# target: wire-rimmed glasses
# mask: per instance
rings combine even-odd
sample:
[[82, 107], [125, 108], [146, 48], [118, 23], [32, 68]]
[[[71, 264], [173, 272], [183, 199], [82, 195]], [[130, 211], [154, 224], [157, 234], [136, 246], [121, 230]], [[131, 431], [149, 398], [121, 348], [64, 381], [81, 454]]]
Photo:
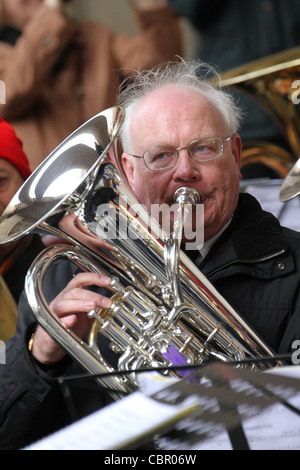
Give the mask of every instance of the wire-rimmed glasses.
[[146, 167], [150, 170], [155, 171], [160, 171], [172, 168], [176, 165], [180, 150], [187, 149], [190, 156], [197, 162], [208, 162], [219, 158], [223, 155], [224, 149], [224, 143], [230, 141], [232, 135], [225, 138], [217, 137], [205, 137], [192, 141], [188, 146], [177, 148], [170, 146], [165, 146], [153, 147], [145, 151], [142, 156], [131, 154], [134, 158], [143, 158]]

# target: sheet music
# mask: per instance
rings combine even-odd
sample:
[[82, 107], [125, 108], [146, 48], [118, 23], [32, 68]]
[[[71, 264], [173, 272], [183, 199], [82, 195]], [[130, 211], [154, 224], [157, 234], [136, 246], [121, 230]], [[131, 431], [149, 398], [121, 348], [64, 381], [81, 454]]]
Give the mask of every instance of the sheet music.
[[165, 381], [159, 380], [149, 386], [153, 395], [149, 396], [142, 392], [136, 392], [71, 425], [64, 429], [28, 447], [29, 450], [106, 450], [135, 449], [148, 440], [156, 436], [162, 450], [220, 450], [232, 448], [225, 427], [232, 429], [241, 422], [251, 450], [300, 450], [300, 416], [280, 403], [279, 399], [287, 401], [300, 409], [300, 367], [283, 368], [282, 375], [247, 371], [224, 365], [216, 365], [205, 368], [204, 376], [209, 378], [201, 382], [197, 381], [177, 380]]
[[[258, 417], [252, 418], [243, 423], [243, 428], [251, 450], [300, 450], [300, 417], [287, 409], [282, 405], [276, 404], [261, 413]], [[189, 448], [188, 450], [232, 450], [232, 446], [228, 434], [224, 432], [218, 434], [214, 437]], [[300, 396], [289, 401], [300, 408]]]
[[[251, 450], [300, 450], [300, 416], [279, 403], [276, 403], [261, 412], [256, 416], [242, 422], [244, 432]], [[217, 429], [212, 431], [215, 435], [204, 441], [199, 442], [194, 445], [185, 446], [185, 450], [232, 450], [232, 446], [228, 434], [224, 429], [222, 433]], [[300, 367], [296, 366], [289, 366], [270, 370], [266, 373], [277, 375], [287, 376], [300, 379]], [[287, 402], [300, 410], [300, 392], [294, 396], [289, 398]], [[169, 450], [173, 448], [172, 444], [166, 441], [162, 442], [164, 450]]]
[[192, 399], [179, 406], [175, 406], [167, 405], [151, 399], [151, 398], [139, 392], [135, 392], [121, 400], [111, 404], [100, 410], [58, 432], [27, 447], [25, 450], [105, 450], [113, 449], [116, 450], [126, 447], [130, 447], [130, 441], [134, 442], [141, 441], [149, 435], [151, 437], [162, 426], [173, 426], [175, 422], [187, 415], [200, 405], [193, 399]]

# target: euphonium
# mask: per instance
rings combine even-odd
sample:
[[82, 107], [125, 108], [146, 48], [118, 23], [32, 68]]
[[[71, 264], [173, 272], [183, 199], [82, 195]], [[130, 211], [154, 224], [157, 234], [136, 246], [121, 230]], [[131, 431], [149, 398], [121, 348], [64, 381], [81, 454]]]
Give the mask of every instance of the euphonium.
[[[100, 383], [116, 391], [131, 391], [137, 387], [134, 373], [114, 377], [106, 372], [117, 372], [104, 360], [96, 340], [100, 332], [110, 340], [113, 350], [119, 354], [119, 370], [128, 371], [144, 367], [149, 368], [162, 367], [180, 363], [197, 364], [211, 358], [226, 361], [273, 355], [270, 350], [229, 305], [180, 249], [180, 236], [175, 238], [174, 233], [180, 234], [187, 212], [197, 201], [198, 194], [191, 188], [180, 188], [175, 196], [179, 208], [174, 223], [177, 227], [167, 240], [160, 226], [137, 202], [127, 183], [117, 156], [117, 135], [123, 120], [123, 108], [113, 107], [95, 116], [67, 138], [33, 173], [16, 194], [0, 219], [0, 243], [11, 241], [36, 229], [64, 238], [69, 244], [49, 247], [36, 259], [29, 271], [25, 283], [27, 299], [39, 324], [90, 374], [107, 374]], [[73, 332], [65, 330], [49, 309], [43, 293], [43, 279], [51, 263], [60, 258], [66, 258], [82, 269], [106, 274], [112, 278], [110, 289], [113, 301], [112, 308], [92, 311], [88, 314], [94, 321], [89, 341], [85, 342], [75, 336]]]

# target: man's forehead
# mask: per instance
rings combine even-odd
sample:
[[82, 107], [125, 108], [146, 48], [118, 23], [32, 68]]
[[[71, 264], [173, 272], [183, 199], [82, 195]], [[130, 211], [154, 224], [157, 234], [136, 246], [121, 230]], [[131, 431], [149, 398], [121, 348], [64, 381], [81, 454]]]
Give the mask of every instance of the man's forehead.
[[[185, 86], [169, 85], [151, 92], [140, 101], [136, 108], [131, 121], [131, 130], [134, 137], [141, 138], [140, 131], [148, 128], [152, 130], [157, 128], [163, 130], [167, 129], [175, 131], [176, 127], [180, 130], [182, 125], [191, 124], [195, 129], [195, 133], [200, 132], [203, 127], [213, 128], [222, 126], [223, 121], [223, 117], [218, 109], [199, 91]], [[146, 135], [143, 134], [143, 140]]]
[[[163, 87], [152, 91], [147, 94], [139, 103], [136, 108], [137, 111], [142, 111], [149, 108], [154, 105], [158, 106], [163, 109], [166, 103], [170, 105], [179, 101], [185, 102], [190, 101], [196, 104], [207, 104], [211, 105], [208, 101], [206, 97], [199, 91], [186, 86], [172, 85], [167, 85]], [[166, 110], [169, 108], [165, 108]]]

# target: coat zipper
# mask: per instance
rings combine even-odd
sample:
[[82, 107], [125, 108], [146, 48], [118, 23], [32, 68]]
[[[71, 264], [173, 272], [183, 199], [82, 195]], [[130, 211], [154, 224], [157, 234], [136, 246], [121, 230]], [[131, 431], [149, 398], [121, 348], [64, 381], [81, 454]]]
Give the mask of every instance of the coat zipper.
[[254, 264], [260, 262], [264, 262], [281, 255], [285, 253], [287, 249], [283, 249], [278, 252], [274, 253], [271, 255], [265, 256], [265, 257], [253, 260], [243, 260], [237, 259], [227, 263], [210, 272], [206, 274], [206, 276], [210, 276], [221, 270], [230, 266], [237, 263]]

